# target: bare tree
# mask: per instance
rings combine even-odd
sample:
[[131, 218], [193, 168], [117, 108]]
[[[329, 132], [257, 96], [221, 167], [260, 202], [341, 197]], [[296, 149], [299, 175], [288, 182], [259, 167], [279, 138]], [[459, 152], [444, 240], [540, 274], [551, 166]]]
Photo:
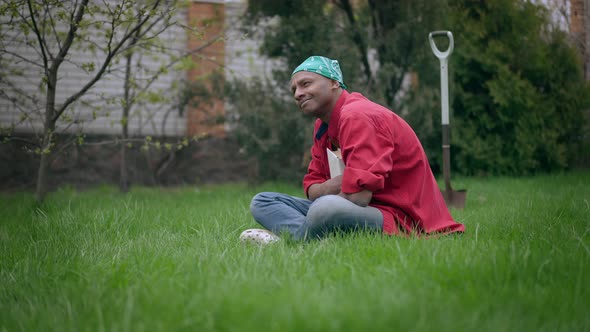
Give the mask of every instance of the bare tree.
[[[179, 81], [172, 87], [165, 91], [154, 89], [153, 84], [162, 76], [171, 70], [185, 72], [195, 65], [194, 57], [198, 55], [211, 45], [222, 40], [225, 33], [223, 28], [218, 34], [208, 33], [207, 27], [190, 27], [182, 24], [181, 28], [189, 34], [193, 34], [203, 40], [199, 45], [191, 49], [184, 48], [180, 49], [170, 48], [165, 39], [152, 37], [149, 41], [140, 39], [141, 30], [137, 30], [135, 35], [128, 40], [128, 50], [125, 54], [125, 68], [122, 103], [121, 138], [114, 143], [120, 143], [119, 187], [122, 192], [128, 192], [130, 184], [128, 175], [127, 156], [131, 141], [139, 141], [129, 137], [129, 122], [133, 107], [145, 109], [144, 104], [158, 104], [167, 107], [161, 125], [160, 133], [164, 136], [166, 129], [166, 120], [171, 112], [175, 111], [180, 112], [190, 104], [194, 106], [205, 101], [212, 99], [211, 89], [200, 89], [196, 94], [193, 84], [203, 85], [203, 82], [191, 82], [185, 79]], [[182, 137], [174, 144], [166, 143], [162, 145], [157, 141], [151, 141], [151, 138], [143, 141], [143, 147], [154, 146], [158, 149], [164, 148], [169, 153], [156, 165], [169, 165], [169, 160], [174, 159], [175, 152], [187, 146], [190, 140], [195, 141], [204, 136], [193, 137]], [[162, 21], [160, 29], [179, 24], [169, 17]], [[216, 18], [209, 18], [207, 25], [224, 25]], [[144, 14], [138, 7], [135, 18], [138, 22], [142, 20]], [[160, 166], [155, 171], [156, 175], [164, 171], [165, 166]], [[151, 58], [152, 67], [143, 62], [147, 58]], [[160, 59], [158, 67], [152, 65], [157, 62], [155, 58]], [[201, 78], [196, 80], [205, 80]]]
[[[73, 105], [104, 77], [112, 72], [113, 63], [123, 55], [129, 56], [133, 50], [155, 38], [171, 25], [164, 22], [175, 9], [176, 1], [169, 0], [117, 1], [104, 0], [100, 1], [78, 0], [68, 2], [45, 0], [13, 0], [0, 3], [0, 11], [2, 19], [0, 33], [0, 63], [2, 67], [0, 74], [0, 83], [3, 89], [2, 96], [18, 108], [23, 108], [24, 115], [20, 121], [25, 121], [39, 114], [44, 119], [40, 134], [36, 137], [40, 159], [37, 176], [35, 197], [39, 203], [43, 200], [47, 191], [47, 180], [48, 168], [56, 142], [56, 125]], [[60, 76], [65, 62], [88, 73], [85, 80], [79, 83], [77, 89], [69, 95], [59, 95]], [[39, 96], [28, 93], [21, 88], [22, 84], [13, 83], [23, 73], [14, 67], [12, 63], [27, 64], [33, 68], [38, 68], [42, 75], [36, 83], [43, 95]], [[73, 47], [89, 50], [96, 53], [98, 60], [87, 62], [69, 57]], [[30, 101], [29, 105], [41, 103], [45, 106], [37, 110], [33, 107], [29, 110], [23, 101]]]

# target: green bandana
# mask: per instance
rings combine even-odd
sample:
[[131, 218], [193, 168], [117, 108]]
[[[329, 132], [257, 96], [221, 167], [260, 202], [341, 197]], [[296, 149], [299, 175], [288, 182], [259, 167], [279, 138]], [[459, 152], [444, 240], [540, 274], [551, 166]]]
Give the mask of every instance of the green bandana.
[[337, 60], [333, 60], [322, 56], [312, 56], [308, 58], [293, 71], [291, 78], [296, 72], [304, 71], [313, 72], [328, 78], [338, 81], [343, 89], [346, 89], [346, 85], [344, 84], [343, 77], [339, 64]]

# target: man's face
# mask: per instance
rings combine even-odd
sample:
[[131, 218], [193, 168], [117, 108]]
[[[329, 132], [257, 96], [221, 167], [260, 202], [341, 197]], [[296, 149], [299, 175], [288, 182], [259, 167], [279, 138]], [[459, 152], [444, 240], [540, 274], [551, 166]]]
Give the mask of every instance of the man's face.
[[293, 76], [291, 80], [291, 91], [299, 108], [302, 110], [305, 115], [309, 115], [326, 120], [324, 117], [331, 112], [335, 102], [335, 90], [339, 88], [339, 83], [333, 80], [312, 72], [300, 71]]

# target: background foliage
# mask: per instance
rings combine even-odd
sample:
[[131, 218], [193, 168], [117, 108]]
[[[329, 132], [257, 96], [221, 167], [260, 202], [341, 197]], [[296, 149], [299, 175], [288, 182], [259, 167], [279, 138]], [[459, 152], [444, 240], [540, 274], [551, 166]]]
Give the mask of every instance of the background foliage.
[[527, 2], [504, 0], [467, 3], [456, 0], [452, 7], [454, 28], [460, 32], [461, 42], [454, 59], [456, 93], [454, 105], [456, 125], [455, 146], [457, 166], [465, 173], [524, 174], [540, 171], [552, 171], [568, 168], [579, 154], [582, 146], [583, 112], [588, 107], [589, 91], [574, 49], [568, 45], [564, 32], [547, 28], [549, 13], [546, 8]]
[[249, 83], [239, 81], [228, 85], [226, 96], [233, 101], [233, 108], [238, 111], [239, 117], [235, 120], [238, 124], [233, 132], [241, 145], [241, 151], [243, 155], [252, 156], [255, 161], [255, 173], [250, 180], [255, 181], [265, 179], [300, 180], [303, 176], [305, 167], [302, 163], [302, 157], [307, 150], [307, 142], [311, 141], [312, 129], [311, 119], [303, 118], [294, 103], [285, 101], [285, 96], [277, 95], [273, 90], [272, 83], [268, 81], [253, 81]]
[[[579, 60], [565, 33], [554, 28], [548, 10], [543, 6], [520, 0], [494, 0], [483, 2], [447, 1], [366, 1], [350, 2], [346, 0], [322, 1], [292, 0], [278, 3], [271, 1], [252, 2], [244, 20], [246, 27], [271, 19], [272, 28], [265, 30], [261, 52], [269, 57], [282, 60], [285, 65], [273, 73], [274, 84], [252, 86], [252, 96], [262, 93], [256, 89], [270, 88], [270, 92], [285, 91], [291, 70], [311, 54], [323, 55], [339, 59], [349, 91], [357, 91], [388, 107], [406, 119], [415, 130], [423, 143], [435, 174], [441, 170], [440, 92], [439, 63], [428, 45], [428, 32], [436, 30], [451, 30], [455, 37], [455, 51], [450, 60], [450, 85], [453, 168], [464, 174], [509, 174], [516, 175], [569, 169], [584, 151], [584, 112], [589, 106], [589, 88], [583, 78]], [[237, 107], [237, 111], [244, 119], [236, 124], [245, 132], [259, 130], [262, 121], [277, 124], [294, 120], [292, 112], [284, 112], [290, 102], [288, 96], [273, 103], [258, 103], [252, 108]], [[305, 163], [304, 155], [300, 154], [301, 163], [292, 162], [292, 172], [258, 174], [263, 178], [295, 178]], [[285, 155], [260, 153], [256, 157], [264, 164], [272, 164]], [[258, 144], [250, 137], [242, 136], [243, 145], [250, 146]], [[271, 143], [283, 147], [295, 136], [289, 135], [285, 140]], [[257, 117], [256, 126], [251, 126], [252, 111], [266, 116]], [[446, 49], [445, 41], [438, 41], [439, 48]], [[306, 142], [307, 148], [311, 143], [310, 137]]]

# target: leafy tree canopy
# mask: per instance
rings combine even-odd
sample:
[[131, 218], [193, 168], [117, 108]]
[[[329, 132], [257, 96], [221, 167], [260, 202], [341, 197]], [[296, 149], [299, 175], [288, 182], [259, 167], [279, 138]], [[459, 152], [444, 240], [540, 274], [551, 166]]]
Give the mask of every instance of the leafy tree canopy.
[[[453, 167], [465, 174], [525, 174], [538, 171], [550, 171], [568, 168], [582, 147], [583, 111], [589, 104], [588, 86], [583, 80], [580, 63], [564, 32], [552, 28], [548, 8], [525, 0], [449, 1], [375, 0], [360, 1], [340, 0], [300, 0], [278, 1], [263, 0], [250, 3], [245, 26], [265, 21], [268, 28], [264, 30], [261, 52], [269, 57], [283, 59], [286, 65], [276, 70], [274, 80], [287, 83], [292, 69], [311, 54], [324, 55], [339, 60], [349, 89], [360, 92], [395, 111], [407, 120], [416, 131], [427, 151], [433, 170], [438, 173], [441, 164], [440, 101], [440, 80], [439, 63], [428, 45], [428, 32], [436, 30], [451, 30], [455, 37], [455, 50], [450, 59], [450, 87]], [[281, 110], [276, 109], [272, 121], [281, 122]]]
[[525, 174], [537, 171], [550, 171], [568, 167], [580, 151], [583, 119], [583, 110], [588, 107], [589, 97], [588, 86], [584, 80], [579, 61], [564, 32], [549, 28], [549, 13], [545, 7], [522, 1], [496, 0], [492, 1], [463, 3], [459, 0], [452, 4], [453, 25], [460, 34], [460, 46], [456, 48], [454, 61], [456, 86], [454, 109], [457, 122], [454, 143], [458, 146], [456, 160], [459, 168], [468, 173]]

